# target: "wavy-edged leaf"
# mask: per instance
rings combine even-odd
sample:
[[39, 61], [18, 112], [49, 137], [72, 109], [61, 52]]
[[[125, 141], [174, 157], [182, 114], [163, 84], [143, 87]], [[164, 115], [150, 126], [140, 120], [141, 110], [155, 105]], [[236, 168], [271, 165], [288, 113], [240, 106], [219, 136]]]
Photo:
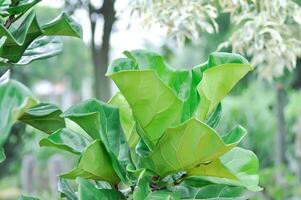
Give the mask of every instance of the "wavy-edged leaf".
[[182, 103], [170, 88], [169, 88], [159, 79], [157, 74], [153, 71], [147, 70], [139, 71], [122, 71], [110, 75], [131, 107], [136, 120], [143, 130], [143, 132], [139, 133], [151, 150], [162, 135], [165, 129], [175, 124], [180, 122], [181, 116]]
[[185, 171], [195, 167], [200, 164], [205, 164], [220, 157], [229, 151], [239, 143], [246, 133], [244, 129], [237, 131], [230, 132], [223, 140], [216, 131], [197, 119], [192, 119], [176, 127], [167, 129], [165, 133], [154, 150], [150, 155], [150, 156], [144, 159], [144, 164], [149, 166], [151, 169], [162, 177], [174, 172]]
[[119, 108], [120, 120], [122, 127], [126, 136], [126, 138], [130, 148], [134, 148], [138, 142], [139, 138], [139, 136], [136, 130], [136, 123], [131, 109], [129, 105], [126, 100], [120, 92], [118, 92], [112, 97], [108, 103], [109, 104], [113, 106], [115, 106]]
[[116, 174], [111, 163], [110, 157], [109, 156], [104, 146], [101, 141], [97, 140], [96, 140], [88, 146], [87, 147], [82, 154], [78, 163], [77, 167], [65, 174], [61, 175], [61, 177], [68, 179], [74, 179], [78, 177], [97, 180], [102, 180], [107, 181], [114, 184], [118, 183], [120, 180], [118, 176]]
[[77, 133], [67, 128], [63, 128], [51, 134], [48, 138], [44, 138], [39, 142], [40, 146], [54, 147], [60, 149], [71, 152], [72, 153], [78, 154], [82, 153], [85, 148], [92, 142], [90, 139], [79, 133]]
[[188, 171], [189, 176], [192, 176], [192, 179], [209, 181], [218, 184], [230, 185], [246, 187], [249, 191], [260, 191], [261, 189], [258, 185], [259, 181], [258, 170], [259, 166], [257, 157], [253, 152], [237, 147], [236, 147], [218, 159], [211, 162], [206, 165], [202, 164], [196, 168], [192, 169]]
[[128, 147], [120, 122], [119, 116], [119, 112], [118, 108], [109, 105], [95, 99], [91, 99], [80, 103], [71, 107], [60, 116], [67, 118], [73, 121], [79, 125], [88, 134], [94, 139], [100, 139], [103, 143], [107, 152], [108, 152], [114, 168], [119, 177], [124, 180], [126, 179], [125, 169], [128, 162]]
[[42, 103], [38, 105], [29, 109], [23, 114], [19, 120], [26, 124], [31, 125], [31, 126], [48, 134], [50, 134], [60, 129], [65, 127], [65, 123], [64, 119], [59, 116], [62, 112], [58, 107], [53, 104], [47, 103]]
[[222, 53], [214, 53], [209, 60], [207, 68], [203, 73], [202, 78], [197, 88], [200, 96], [200, 104], [196, 115], [198, 119], [202, 121], [206, 119], [212, 112], [220, 102], [231, 90], [238, 82], [241, 79], [250, 71], [253, 69], [244, 58], [236, 54]]
[[19, 118], [30, 108], [36, 105], [38, 102], [31, 92], [22, 84], [16, 81], [12, 80], [1, 82], [0, 87], [0, 114], [1, 118], [0, 123], [0, 149], [8, 137], [8, 136], [14, 123], [16, 123]]
[[68, 181], [60, 177], [59, 180], [58, 186], [58, 190], [61, 194], [61, 197], [65, 197], [68, 200], [78, 200], [77, 196], [75, 192], [71, 186], [69, 185]]
[[63, 36], [68, 36], [81, 38], [83, 33], [82, 34], [82, 30], [81, 26], [65, 13], [62, 13], [62, 14], [51, 22], [47, 24], [46, 24], [41, 27], [43, 31], [43, 35], [48, 36], [54, 36], [58, 35]]
[[25, 18], [22, 22], [18, 28], [11, 32], [2, 25], [0, 25], [0, 35], [3, 37], [7, 37], [0, 49], [0, 56], [4, 62], [11, 63], [18, 63], [25, 51], [32, 42], [36, 39], [41, 36], [49, 36], [60, 35], [77, 37], [81, 37], [82, 33], [81, 28], [74, 20], [63, 13], [60, 17], [49, 23], [41, 26], [39, 25], [34, 11], [31, 11]]
[[124, 200], [126, 199], [124, 195], [120, 192], [118, 190], [112, 189], [99, 189], [94, 186], [96, 185], [94, 185], [87, 180], [80, 178], [78, 178], [77, 181], [79, 185], [78, 196], [79, 194], [79, 200]]
[[51, 57], [52, 57], [61, 53], [63, 49], [63, 43], [58, 38], [54, 37], [43, 37], [35, 40], [31, 44], [25, 51], [20, 60], [14, 65], [26, 65], [36, 60], [45, 59]]

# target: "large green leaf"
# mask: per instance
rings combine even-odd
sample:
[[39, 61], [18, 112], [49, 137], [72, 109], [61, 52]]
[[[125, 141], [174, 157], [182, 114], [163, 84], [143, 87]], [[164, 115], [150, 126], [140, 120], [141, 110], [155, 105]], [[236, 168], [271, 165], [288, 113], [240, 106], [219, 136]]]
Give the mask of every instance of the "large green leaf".
[[92, 142], [90, 138], [86, 138], [83, 134], [77, 133], [67, 128], [63, 128], [51, 134], [48, 138], [44, 138], [39, 142], [40, 146], [56, 147], [57, 148], [73, 153], [78, 154], [82, 153], [85, 148]]
[[101, 141], [97, 140], [96, 140], [88, 146], [84, 151], [81, 156], [79, 161], [77, 167], [75, 168], [71, 171], [65, 174], [61, 175], [63, 178], [70, 179], [74, 179], [78, 177], [97, 180], [102, 180], [107, 181], [114, 184], [118, 183], [120, 180], [116, 174], [112, 166], [110, 158], [104, 146]]
[[0, 35], [3, 37], [7, 37], [0, 49], [0, 57], [7, 60], [4, 62], [11, 63], [17, 63], [21, 58], [28, 46], [36, 39], [41, 36], [54, 35], [63, 35], [68, 36], [81, 37], [82, 33], [80, 26], [73, 20], [65, 14], [63, 14], [57, 19], [47, 24], [41, 26], [39, 25], [34, 11], [31, 11], [21, 23], [19, 27], [12, 32], [2, 25], [0, 25]]
[[49, 134], [53, 133], [53, 132], [65, 127], [65, 123], [64, 119], [59, 116], [62, 112], [58, 107], [52, 104], [46, 103], [42, 103], [38, 105], [27, 110], [26, 111], [19, 119], [19, 120], [40, 130], [44, 132]]
[[120, 121], [123, 129], [126, 136], [127, 141], [129, 145], [129, 147], [134, 148], [138, 142], [139, 136], [136, 130], [136, 123], [134, 119], [132, 111], [126, 100], [120, 92], [117, 92], [108, 103], [109, 104], [115, 106], [119, 108], [120, 116]]
[[212, 53], [207, 65], [205, 66], [206, 70], [202, 73], [202, 79], [199, 84], [197, 88], [200, 96], [200, 104], [198, 108], [197, 115], [198, 119], [205, 120], [212, 112], [220, 102], [231, 90], [237, 83], [241, 79], [250, 71], [253, 69], [244, 58], [240, 56], [235, 54], [221, 53]]
[[258, 170], [258, 160], [255, 154], [251, 151], [236, 147], [229, 152], [222, 156], [218, 159], [214, 160], [210, 163], [206, 164], [202, 164], [195, 168], [188, 171], [189, 176], [193, 176], [192, 179], [199, 180], [197, 179], [213, 182], [213, 183], [246, 187], [248, 190], [255, 191], [260, 191], [261, 189], [258, 185], [259, 181]]
[[[18, 120], [23, 114], [24, 112], [38, 103], [36, 99], [33, 95], [25, 86], [18, 82], [13, 80], [8, 80], [0, 83], [0, 114], [1, 118], [0, 123], [0, 149], [8, 137], [12, 127]], [[0, 160], [2, 160], [5, 158], [2, 156]], [[1, 154], [4, 155], [2, 150]]]
[[185, 171], [195, 167], [200, 164], [205, 164], [220, 157], [229, 151], [239, 143], [246, 133], [244, 129], [240, 128], [239, 131], [230, 132], [223, 140], [216, 131], [197, 119], [192, 119], [174, 128], [168, 128], [153, 151], [148, 157], [144, 159], [144, 164], [150, 167], [151, 169], [162, 177], [174, 172]]
[[67, 118], [73, 121], [79, 125], [83, 129], [94, 139], [100, 139], [104, 145], [106, 150], [109, 155], [113, 165], [113, 167], [118, 175], [122, 180], [126, 179], [125, 169], [128, 162], [128, 148], [126, 140], [120, 123], [119, 116], [119, 112], [118, 108], [109, 105], [95, 99], [91, 99], [93, 100], [88, 100], [71, 107], [60, 116]]
[[26, 49], [21, 58], [15, 65], [25, 65], [30, 63], [36, 60], [49, 58], [50, 57], [57, 55], [62, 52], [63, 48], [63, 45], [61, 41], [56, 37], [43, 37], [37, 39], [33, 41], [27, 49]]
[[123, 71], [112, 74], [111, 77], [119, 88], [131, 107], [136, 120], [143, 130], [143, 132], [139, 134], [144, 140], [148, 147], [152, 149], [162, 135], [165, 129], [175, 124], [180, 122], [182, 104], [181, 100], [177, 98], [173, 91], [162, 82], [154, 71], [146, 70], [140, 71]]
[[113, 189], [99, 189], [94, 186], [96, 185], [94, 185], [87, 180], [80, 178], [78, 178], [77, 181], [79, 185], [78, 196], [79, 194], [79, 200], [125, 200], [125, 198], [123, 194], [117, 190]]

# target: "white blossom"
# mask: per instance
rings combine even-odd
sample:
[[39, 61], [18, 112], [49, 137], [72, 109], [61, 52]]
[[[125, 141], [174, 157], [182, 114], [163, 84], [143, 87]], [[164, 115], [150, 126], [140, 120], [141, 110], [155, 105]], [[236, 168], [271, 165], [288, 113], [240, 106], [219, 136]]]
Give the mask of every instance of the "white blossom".
[[227, 41], [221, 44], [220, 48], [227, 46], [232, 46], [233, 52], [237, 52], [245, 55], [251, 58], [251, 62], [258, 70], [259, 76], [269, 80], [282, 75], [285, 69], [292, 70], [296, 67], [296, 59], [301, 56], [301, 40], [300, 36], [301, 28], [301, 9], [299, 5], [292, 0], [219, 0], [219, 6], [216, 5], [216, 1], [212, 0], [131, 0], [131, 8], [134, 13], [138, 14], [145, 26], [149, 27], [155, 24], [159, 24], [166, 32], [169, 37], [176, 37], [179, 44], [183, 44], [186, 38], [193, 40], [197, 39], [201, 37], [200, 32], [203, 31], [210, 33], [218, 32], [218, 27], [216, 20], [219, 14], [217, 6], [221, 8], [220, 12], [225, 12], [230, 13], [231, 22], [236, 25], [236, 29]]

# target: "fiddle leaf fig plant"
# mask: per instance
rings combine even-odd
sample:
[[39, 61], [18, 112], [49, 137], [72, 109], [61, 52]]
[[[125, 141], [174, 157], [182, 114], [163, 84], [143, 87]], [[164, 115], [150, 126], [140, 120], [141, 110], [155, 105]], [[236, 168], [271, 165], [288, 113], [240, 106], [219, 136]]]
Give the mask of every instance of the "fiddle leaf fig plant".
[[[107, 103], [94, 99], [87, 100], [72, 106], [65, 111], [61, 111], [57, 106], [47, 103], [39, 103], [26, 87], [16, 81], [10, 80], [0, 85], [0, 111], [6, 120], [0, 120], [1, 134], [1, 141], [5, 141], [13, 123], [20, 121], [36, 128], [49, 135], [40, 141], [40, 146], [56, 148], [78, 155], [78, 162], [70, 171], [60, 175], [59, 189], [62, 198], [83, 200], [90, 199], [132, 199], [136, 200], [149, 199], [248, 199], [246, 191], [256, 192], [260, 191], [258, 171], [259, 165], [256, 155], [252, 152], [237, 146], [247, 132], [240, 124], [227, 133], [218, 133], [215, 129], [221, 116], [222, 107], [221, 101], [231, 90], [252, 68], [248, 63], [246, 59], [237, 54], [216, 52], [211, 54], [206, 62], [187, 70], [175, 70], [169, 66], [159, 54], [144, 50], [125, 51], [125, 57], [114, 60], [109, 67], [107, 74], [114, 82], [119, 90]], [[69, 185], [70, 180], [76, 180], [78, 188], [74, 188]]]
[[82, 30], [80, 25], [76, 23], [73, 19], [64, 13], [63, 13], [51, 22], [44, 24], [40, 24], [33, 7], [42, 0], [4, 0], [0, 5], [0, 18], [3, 23], [0, 23], [0, 65], [4, 66], [21, 65], [27, 64], [35, 60], [50, 57], [58, 54], [62, 49], [61, 42], [51, 37], [55, 36], [59, 36], [82, 37]]

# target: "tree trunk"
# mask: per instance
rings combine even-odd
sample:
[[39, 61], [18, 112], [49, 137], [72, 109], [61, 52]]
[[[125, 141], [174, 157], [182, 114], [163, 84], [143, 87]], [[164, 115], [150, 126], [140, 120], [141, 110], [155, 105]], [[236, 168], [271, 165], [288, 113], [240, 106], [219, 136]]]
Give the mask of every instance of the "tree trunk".
[[[276, 85], [276, 105], [277, 125], [278, 127], [275, 144], [275, 166], [278, 167], [283, 166], [283, 165], [285, 161], [285, 135], [286, 131], [285, 124], [284, 110], [285, 104], [285, 90], [283, 85], [279, 83], [277, 84]], [[276, 176], [277, 180], [277, 182], [281, 184], [282, 180], [282, 175], [278, 168]]]
[[[96, 98], [106, 101], [110, 98], [111, 94], [110, 95], [111, 89], [110, 80], [105, 76], [109, 63], [110, 41], [111, 33], [113, 25], [115, 21], [114, 0], [104, 0], [103, 4], [101, 9], [93, 9], [91, 5], [89, 7], [89, 11], [91, 24], [92, 40], [91, 49], [92, 53], [92, 57], [94, 65], [94, 69], [95, 83], [94, 87], [95, 93]], [[102, 14], [104, 22], [103, 30], [102, 43], [100, 47], [95, 46], [95, 36], [96, 26], [97, 20], [93, 20], [93, 16], [95, 13]]]

